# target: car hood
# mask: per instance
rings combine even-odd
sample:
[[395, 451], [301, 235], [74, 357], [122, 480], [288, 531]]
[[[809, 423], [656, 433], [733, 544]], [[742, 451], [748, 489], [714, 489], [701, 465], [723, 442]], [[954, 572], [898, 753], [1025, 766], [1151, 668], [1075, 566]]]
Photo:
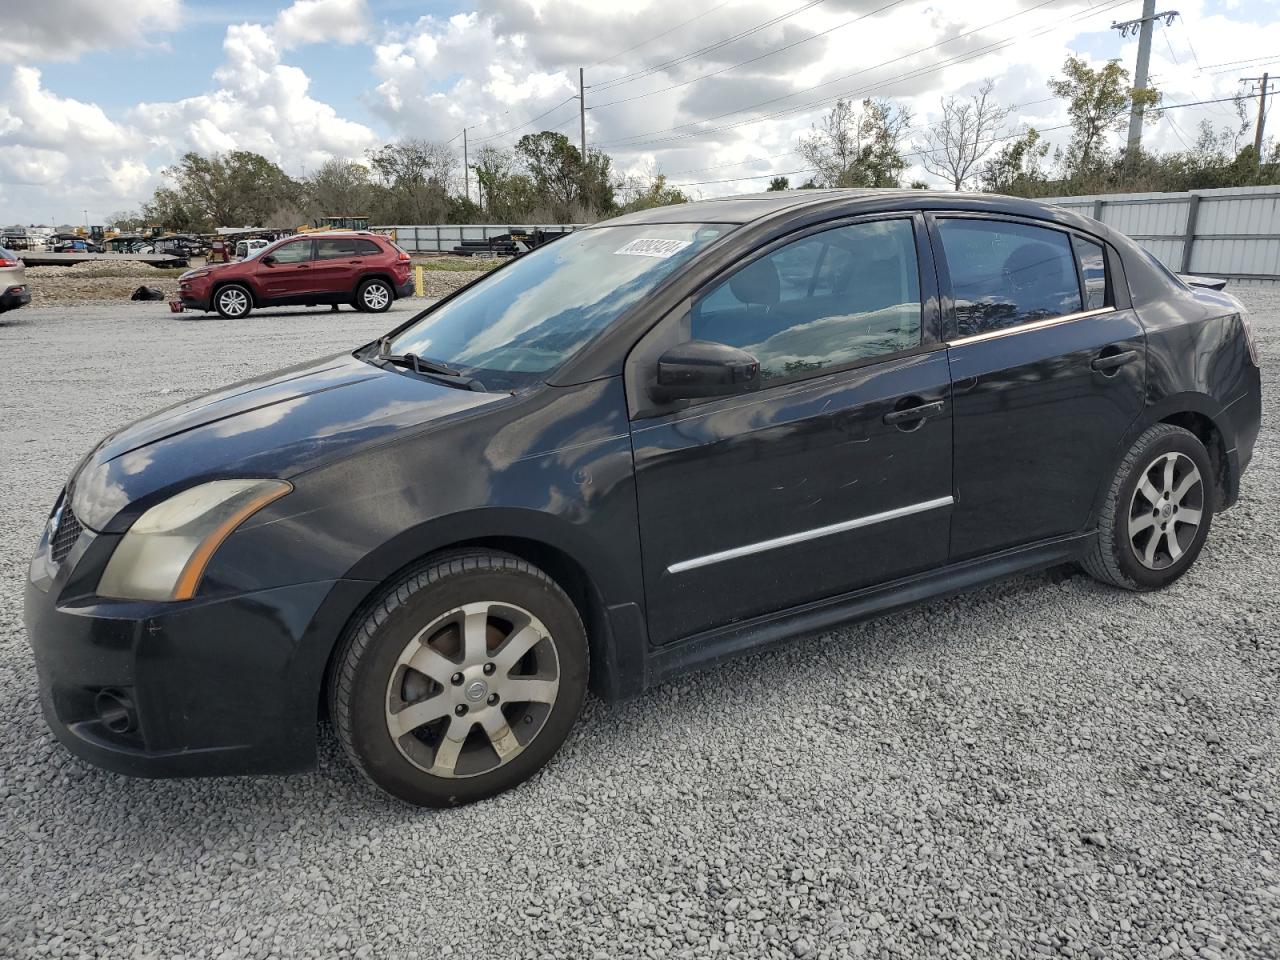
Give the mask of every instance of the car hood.
[[152, 414], [107, 437], [84, 461], [72, 479], [72, 507], [81, 522], [98, 532], [126, 528], [136, 514], [160, 497], [211, 478], [248, 476], [285, 479], [438, 420], [501, 401], [509, 395], [461, 390], [395, 370], [368, 364], [349, 354], [341, 354], [236, 384]]
[[226, 269], [244, 264], [246, 260], [234, 260], [226, 263], [209, 263], [203, 266], [186, 271], [179, 276], [179, 282], [197, 273], [209, 273], [221, 271]]

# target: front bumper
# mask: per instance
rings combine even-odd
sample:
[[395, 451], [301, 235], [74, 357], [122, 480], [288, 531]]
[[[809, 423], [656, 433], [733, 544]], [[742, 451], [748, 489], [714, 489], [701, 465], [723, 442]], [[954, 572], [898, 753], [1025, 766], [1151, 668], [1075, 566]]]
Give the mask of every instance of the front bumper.
[[179, 297], [185, 308], [206, 311], [211, 310], [209, 291], [207, 286], [196, 286], [188, 284], [180, 284]]
[[31, 303], [31, 295], [29, 286], [25, 284], [8, 286], [0, 290], [0, 311], [13, 309]]
[[[58, 573], [51, 579], [47, 543], [42, 543], [26, 589], [25, 621], [37, 668], [43, 713], [55, 735], [74, 754], [105, 769], [136, 776], [161, 777], [292, 772], [312, 768], [316, 757], [316, 729], [325, 665], [347, 616], [370, 586], [358, 581], [311, 582], [227, 597], [168, 603], [105, 600], [91, 596], [59, 602], [58, 593], [75, 593], [74, 579]], [[71, 552], [66, 567], [86, 552], [83, 542]]]

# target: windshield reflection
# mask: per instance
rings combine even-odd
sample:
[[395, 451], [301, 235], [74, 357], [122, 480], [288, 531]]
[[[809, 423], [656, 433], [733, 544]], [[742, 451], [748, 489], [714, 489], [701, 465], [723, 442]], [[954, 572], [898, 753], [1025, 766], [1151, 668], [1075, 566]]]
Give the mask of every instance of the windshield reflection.
[[529, 253], [467, 289], [392, 340], [388, 353], [417, 355], [439, 361], [478, 379], [490, 389], [513, 389], [540, 380], [641, 299], [684, 262], [732, 229], [728, 224], [651, 224], [592, 228], [579, 231]]

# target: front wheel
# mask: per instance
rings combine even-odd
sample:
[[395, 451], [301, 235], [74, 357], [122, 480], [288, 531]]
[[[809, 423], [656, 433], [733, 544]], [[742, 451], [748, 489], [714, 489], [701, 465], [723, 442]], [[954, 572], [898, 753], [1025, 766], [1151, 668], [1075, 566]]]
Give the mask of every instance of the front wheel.
[[1083, 563], [1088, 573], [1100, 581], [1130, 590], [1147, 591], [1162, 588], [1180, 577], [1195, 562], [1207, 538], [1216, 505], [1212, 463], [1202, 442], [1193, 433], [1172, 424], [1160, 423], [1145, 431], [1127, 454], [1109, 488], [1100, 516], [1096, 541]]
[[362, 284], [357, 291], [355, 301], [357, 308], [365, 312], [381, 313], [389, 309], [394, 299], [394, 293], [390, 286], [385, 281], [378, 279], [371, 279]]
[[248, 315], [252, 308], [252, 296], [248, 288], [239, 284], [229, 284], [220, 288], [214, 296], [214, 306], [219, 315], [228, 319], [239, 319]]
[[443, 554], [390, 586], [345, 641], [332, 670], [329, 693], [331, 714], [341, 742], [354, 764], [380, 789], [408, 803], [441, 808], [487, 798], [525, 781], [553, 757], [575, 722], [585, 695], [588, 671], [587, 638], [576, 608], [558, 585], [539, 569], [513, 556], [489, 551]]

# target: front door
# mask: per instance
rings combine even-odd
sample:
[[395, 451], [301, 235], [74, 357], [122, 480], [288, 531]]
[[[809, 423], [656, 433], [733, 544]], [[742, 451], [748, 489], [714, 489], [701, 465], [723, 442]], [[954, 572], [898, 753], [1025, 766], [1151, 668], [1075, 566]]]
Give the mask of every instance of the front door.
[[[259, 254], [256, 259], [257, 267], [256, 274], [260, 288], [269, 300], [279, 302], [298, 300], [314, 292], [312, 257], [312, 239], [306, 238], [289, 241], [275, 248], [267, 254]], [[263, 262], [264, 256], [270, 256], [270, 262]]]
[[959, 560], [1084, 530], [1100, 483], [1113, 470], [1123, 436], [1144, 408], [1145, 334], [1123, 288], [1118, 290], [1108, 266], [1115, 256], [1094, 238], [1037, 223], [997, 218], [938, 216], [932, 223], [940, 282], [950, 305], [949, 353], [953, 384], [956, 504], [953, 515], [951, 559]]
[[[757, 392], [640, 411], [632, 427], [650, 639], [662, 643], [933, 567], [945, 561], [951, 504], [951, 424], [947, 359], [937, 334], [923, 220], [905, 216], [829, 227], [768, 246], [756, 259], [703, 289], [680, 316], [668, 317], [645, 340], [716, 340], [746, 350], [760, 360], [763, 382]], [[632, 357], [645, 358], [644, 340]], [[922, 307], [922, 285], [931, 307]]]

